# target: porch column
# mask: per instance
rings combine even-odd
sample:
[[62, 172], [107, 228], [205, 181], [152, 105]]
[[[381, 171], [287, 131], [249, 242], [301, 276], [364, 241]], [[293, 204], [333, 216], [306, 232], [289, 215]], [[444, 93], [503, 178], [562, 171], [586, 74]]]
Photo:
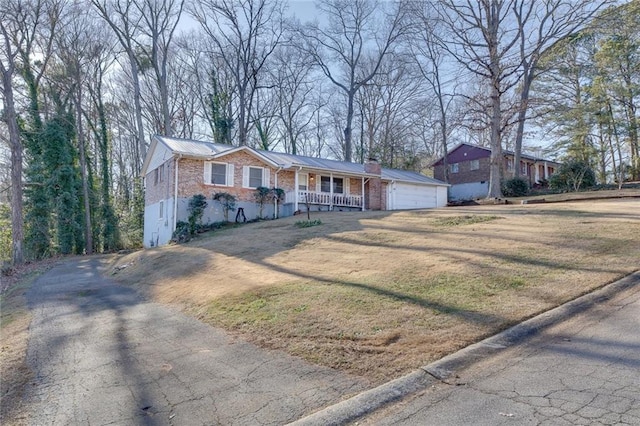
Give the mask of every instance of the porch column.
[[539, 167], [537, 163], [538, 162], [534, 162], [535, 172], [535, 181], [533, 182], [537, 182], [541, 180], [540, 179]]
[[548, 170], [548, 166], [546, 160], [544, 163], [544, 179], [547, 180], [549, 176]]
[[364, 195], [365, 187], [365, 180], [364, 175], [361, 179], [361, 210], [364, 211], [365, 211]]
[[298, 178], [299, 180], [298, 174], [298, 170], [296, 169], [294, 173], [294, 212], [297, 212], [299, 208], [299, 192], [298, 187], [299, 189], [299, 183]]
[[330, 200], [329, 211], [332, 211], [333, 209], [333, 175], [334, 174], [330, 173]]

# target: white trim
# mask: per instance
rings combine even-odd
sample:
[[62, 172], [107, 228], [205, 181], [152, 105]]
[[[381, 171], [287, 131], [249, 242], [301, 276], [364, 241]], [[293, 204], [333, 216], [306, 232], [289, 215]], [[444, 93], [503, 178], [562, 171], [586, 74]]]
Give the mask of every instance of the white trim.
[[237, 147], [214, 154], [211, 158], [216, 159], [242, 151], [246, 152], [251, 155], [257, 158], [261, 161], [271, 166], [276, 167], [280, 167], [280, 165], [274, 162], [256, 150], [250, 147], [246, 146], [240, 146], [242, 147]]

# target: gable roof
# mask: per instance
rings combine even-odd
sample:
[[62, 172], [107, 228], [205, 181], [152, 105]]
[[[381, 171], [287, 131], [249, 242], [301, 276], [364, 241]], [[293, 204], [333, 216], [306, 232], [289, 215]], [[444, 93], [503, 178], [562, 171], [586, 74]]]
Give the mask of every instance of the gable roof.
[[[270, 165], [277, 168], [287, 169], [299, 167], [316, 170], [320, 172], [341, 173], [358, 176], [371, 177], [377, 176], [365, 171], [363, 164], [303, 156], [277, 152], [258, 150], [247, 146], [237, 147], [209, 142], [154, 135], [141, 172], [146, 174], [153, 152], [160, 142], [175, 155], [206, 160], [210, 160], [223, 157], [236, 152], [244, 151]], [[389, 181], [397, 181], [420, 184], [435, 185], [448, 185], [443, 182], [412, 171], [382, 168], [381, 179]]]
[[[447, 156], [455, 155], [456, 151], [463, 149], [470, 150], [472, 155], [468, 156], [465, 156], [465, 161], [489, 156], [491, 152], [491, 149], [486, 147], [465, 142], [462, 142], [455, 146], [455, 147], [448, 151]], [[520, 158], [535, 161], [542, 161], [552, 163], [561, 164], [555, 161], [522, 153]], [[503, 150], [503, 155], [514, 156], [515, 152], [508, 150]], [[442, 164], [444, 157], [441, 157], [431, 165], [434, 166]]]

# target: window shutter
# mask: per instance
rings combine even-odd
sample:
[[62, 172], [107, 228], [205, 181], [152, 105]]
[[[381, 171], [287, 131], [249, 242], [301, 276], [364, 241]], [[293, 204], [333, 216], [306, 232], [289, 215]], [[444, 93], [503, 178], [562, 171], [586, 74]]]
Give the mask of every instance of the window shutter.
[[227, 172], [226, 181], [226, 185], [229, 186], [233, 187], [234, 185], [234, 165], [232, 164], [227, 164], [227, 169], [226, 167]]
[[244, 188], [248, 188], [249, 186], [249, 167], [247, 166], [243, 166], [243, 180], [242, 185]]
[[204, 183], [207, 184], [211, 184], [211, 163], [205, 161], [204, 164]]
[[262, 185], [263, 186], [267, 188], [270, 188], [270, 169], [268, 168], [263, 168], [263, 172], [262, 176], [263, 180]]

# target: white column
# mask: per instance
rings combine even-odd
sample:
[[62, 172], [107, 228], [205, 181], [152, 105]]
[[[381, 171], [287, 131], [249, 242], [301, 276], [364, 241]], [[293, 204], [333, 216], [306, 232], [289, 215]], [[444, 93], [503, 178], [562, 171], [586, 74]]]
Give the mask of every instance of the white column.
[[547, 180], [549, 176], [548, 170], [548, 166], [546, 160], [544, 163], [544, 179]]
[[330, 200], [329, 211], [332, 211], [333, 209], [333, 175], [334, 174], [330, 173]]
[[296, 169], [294, 173], [294, 212], [297, 212], [299, 208], [299, 189], [298, 191], [299, 185], [299, 181], [298, 170]]
[[365, 200], [364, 196], [365, 186], [365, 180], [364, 175], [361, 179], [362, 182], [361, 187], [361, 210], [364, 211], [365, 211], [365, 205], [364, 200]]

